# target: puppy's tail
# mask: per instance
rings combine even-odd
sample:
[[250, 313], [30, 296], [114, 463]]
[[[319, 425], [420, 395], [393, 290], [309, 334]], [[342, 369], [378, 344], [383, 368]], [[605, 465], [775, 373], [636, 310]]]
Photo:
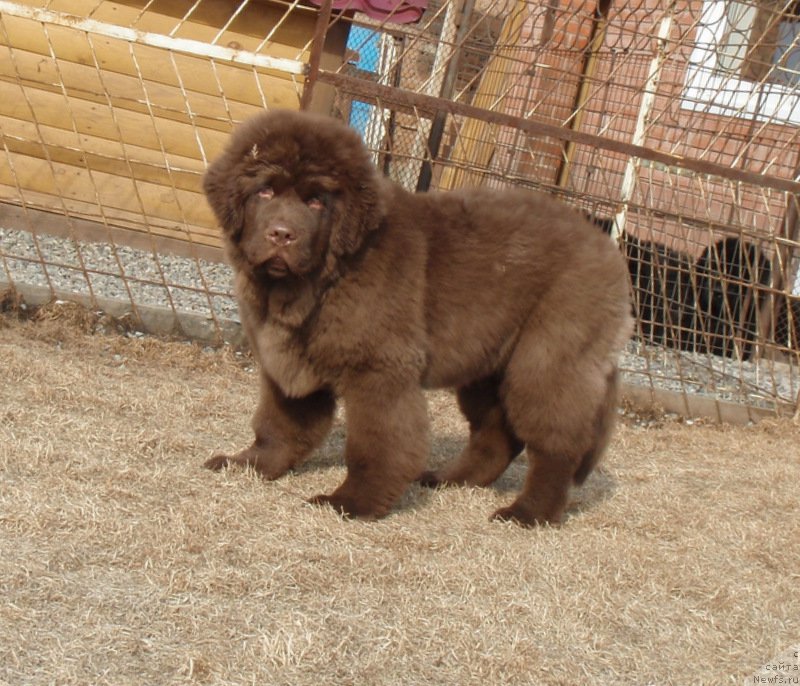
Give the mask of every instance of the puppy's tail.
[[599, 462], [608, 444], [615, 423], [618, 397], [619, 377], [616, 365], [607, 378], [607, 385], [603, 400], [597, 412], [595, 423], [595, 439], [593, 447], [584, 455], [573, 477], [574, 484], [581, 485]]

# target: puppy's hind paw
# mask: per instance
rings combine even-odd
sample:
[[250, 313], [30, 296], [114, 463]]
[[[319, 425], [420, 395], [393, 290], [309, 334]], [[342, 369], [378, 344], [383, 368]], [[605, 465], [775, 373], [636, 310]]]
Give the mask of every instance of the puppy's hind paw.
[[417, 478], [417, 482], [422, 486], [428, 488], [435, 488], [445, 483], [440, 479], [435, 471], [425, 471]]
[[382, 509], [378, 510], [374, 506], [359, 502], [357, 499], [334, 493], [329, 495], [324, 494], [320, 494], [309, 499], [308, 502], [313, 505], [326, 505], [330, 506], [343, 517], [348, 519], [353, 518], [357, 518], [367, 520], [373, 520], [385, 515], [387, 513]]
[[544, 525], [557, 526], [561, 521], [561, 517], [557, 515], [548, 516], [531, 508], [525, 507], [515, 503], [508, 507], [498, 509], [490, 518], [491, 521], [499, 521], [512, 522], [526, 528], [533, 528]]

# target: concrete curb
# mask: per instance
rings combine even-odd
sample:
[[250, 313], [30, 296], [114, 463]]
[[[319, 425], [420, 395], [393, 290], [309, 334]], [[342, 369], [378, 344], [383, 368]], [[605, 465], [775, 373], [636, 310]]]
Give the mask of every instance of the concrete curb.
[[47, 287], [24, 284], [12, 284], [0, 280], [0, 291], [12, 289], [19, 293], [25, 303], [32, 306], [40, 306], [56, 300], [61, 300], [78, 303], [86, 307], [104, 312], [116, 318], [132, 317], [137, 327], [146, 333], [159, 336], [174, 336], [216, 345], [224, 343], [240, 347], [246, 343], [240, 324], [237, 320], [219, 318], [215, 321], [212, 317], [188, 312], [177, 312], [172, 309], [145, 305], [133, 305], [128, 301], [99, 297], [92, 298], [87, 295], [58, 290], [52, 291]]

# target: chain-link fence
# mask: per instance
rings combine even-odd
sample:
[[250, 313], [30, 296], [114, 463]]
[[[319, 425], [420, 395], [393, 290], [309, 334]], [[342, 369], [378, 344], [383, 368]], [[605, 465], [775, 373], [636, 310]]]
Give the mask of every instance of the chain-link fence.
[[131, 311], [152, 329], [231, 338], [236, 335], [236, 311], [213, 220], [199, 190], [202, 172], [236, 122], [263, 108], [304, 106], [341, 116], [362, 134], [382, 171], [410, 190], [447, 189], [471, 184], [525, 186], [554, 193], [585, 211], [618, 242], [628, 261], [638, 328], [623, 362], [630, 387], [678, 410], [730, 417], [796, 409], [800, 392], [800, 298], [797, 194], [800, 190], [800, 60], [798, 3], [781, 0], [644, 0], [616, 5], [608, 0], [500, 0], [349, 0], [319, 7], [293, 2], [200, 0], [196, 2], [0, 0], [2, 155], [0, 167], [0, 278], [32, 298], [83, 296], [92, 306]]

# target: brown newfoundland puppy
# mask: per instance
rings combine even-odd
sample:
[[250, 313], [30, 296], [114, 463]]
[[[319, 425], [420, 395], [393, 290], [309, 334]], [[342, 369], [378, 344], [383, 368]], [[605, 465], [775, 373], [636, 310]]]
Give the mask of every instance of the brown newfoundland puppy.
[[[524, 447], [530, 463], [526, 484], [515, 502], [494, 515], [526, 524], [559, 521], [565, 509], [570, 484], [583, 482], [607, 445], [615, 413], [618, 353], [631, 332], [627, 274], [623, 259], [607, 236], [571, 209], [546, 196], [520, 190], [473, 189], [446, 193], [411, 194], [379, 175], [357, 133], [333, 119], [298, 112], [274, 111], [257, 116], [236, 129], [225, 152], [210, 167], [203, 183], [207, 197], [224, 231], [228, 255], [236, 271], [236, 289], [242, 322], [260, 368], [261, 394], [253, 422], [255, 442], [234, 456], [216, 455], [205, 464], [212, 469], [244, 464], [273, 480], [299, 464], [321, 443], [330, 429], [337, 399], [346, 407], [346, 479], [334, 492], [311, 499], [353, 516], [378, 517], [387, 514], [415, 478], [430, 486], [448, 483], [486, 485], [496, 480]], [[423, 388], [453, 387], [470, 427], [469, 443], [458, 458], [436, 472], [424, 472], [428, 451], [428, 423]]]

